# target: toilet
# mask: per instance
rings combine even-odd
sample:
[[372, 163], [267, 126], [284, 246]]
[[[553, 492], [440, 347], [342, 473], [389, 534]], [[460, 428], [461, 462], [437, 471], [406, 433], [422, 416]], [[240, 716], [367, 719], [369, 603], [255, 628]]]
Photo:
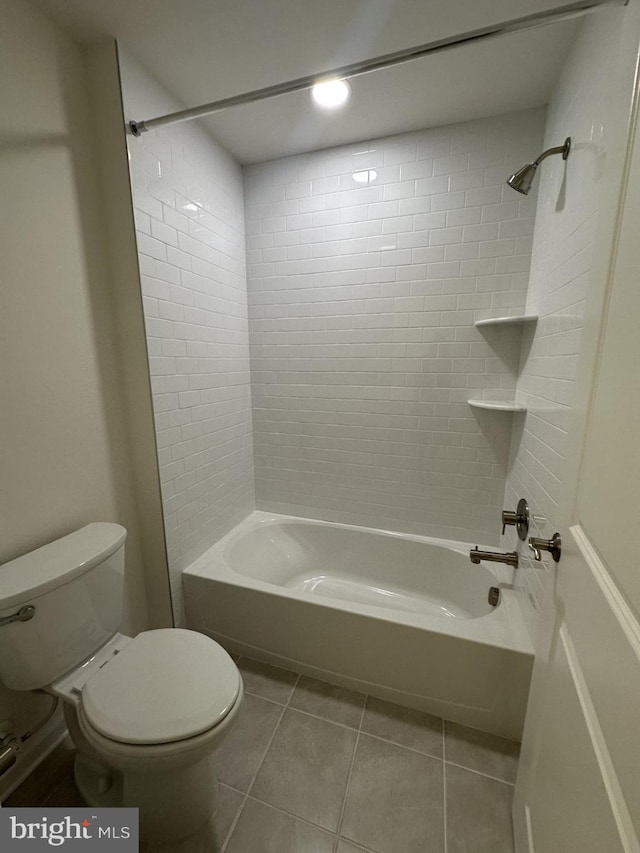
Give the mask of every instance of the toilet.
[[197, 832], [215, 813], [217, 798], [214, 751], [236, 721], [243, 694], [242, 680], [234, 662], [218, 643], [198, 632], [174, 628], [145, 631], [132, 638], [119, 632], [123, 612], [125, 528], [114, 523], [93, 523], [0, 567], [0, 679], [10, 690], [43, 690], [63, 699], [66, 724], [78, 751], [75, 763], [76, 783], [87, 804], [99, 807], [138, 806], [141, 838], [151, 841], [175, 841]]

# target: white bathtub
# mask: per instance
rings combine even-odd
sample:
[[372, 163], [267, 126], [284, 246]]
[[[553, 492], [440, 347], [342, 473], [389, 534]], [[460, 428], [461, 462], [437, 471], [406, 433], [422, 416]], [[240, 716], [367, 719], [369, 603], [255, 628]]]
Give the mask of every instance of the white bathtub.
[[514, 738], [521, 736], [534, 653], [513, 590], [503, 587], [497, 608], [488, 603], [489, 587], [510, 584], [512, 570], [497, 564], [474, 566], [468, 556], [470, 545], [304, 519], [255, 512], [182, 573], [188, 626], [208, 634], [231, 651], [255, 657], [461, 723]]

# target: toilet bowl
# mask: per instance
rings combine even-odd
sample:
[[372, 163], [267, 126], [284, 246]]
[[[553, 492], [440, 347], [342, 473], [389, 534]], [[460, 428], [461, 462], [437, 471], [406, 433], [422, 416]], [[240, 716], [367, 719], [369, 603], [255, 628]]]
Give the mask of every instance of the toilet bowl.
[[33, 617], [0, 625], [0, 679], [13, 690], [43, 689], [62, 699], [67, 726], [78, 751], [75, 766], [76, 784], [87, 803], [97, 807], [131, 806], [139, 809], [141, 839], [152, 842], [178, 840], [198, 831], [213, 816], [217, 804], [214, 750], [234, 724], [243, 698], [242, 680], [234, 662], [219, 644], [198, 632], [174, 628], [145, 631], [132, 638], [120, 633], [125, 529], [113, 524], [93, 524], [2, 567], [3, 586], [0, 595], [0, 618], [33, 607]]
[[146, 841], [175, 840], [197, 831], [209, 818], [217, 806], [217, 786], [212, 752], [233, 725], [242, 701], [242, 682], [235, 664], [221, 646], [200, 633], [179, 629], [163, 629], [143, 632], [132, 639], [119, 633], [96, 656], [45, 689], [65, 701], [65, 718], [72, 738], [79, 750], [75, 769], [76, 785], [87, 803], [94, 806], [133, 806], [139, 808], [140, 832]]

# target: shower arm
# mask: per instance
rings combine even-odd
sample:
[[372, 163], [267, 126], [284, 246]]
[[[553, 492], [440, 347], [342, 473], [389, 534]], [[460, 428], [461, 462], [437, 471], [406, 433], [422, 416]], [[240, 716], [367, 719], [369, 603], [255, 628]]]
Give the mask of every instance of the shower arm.
[[563, 145], [550, 148], [545, 151], [537, 158], [533, 161], [532, 165], [538, 166], [543, 160], [550, 156], [557, 154], [562, 154], [562, 159], [566, 161], [571, 149], [571, 138], [568, 136]]

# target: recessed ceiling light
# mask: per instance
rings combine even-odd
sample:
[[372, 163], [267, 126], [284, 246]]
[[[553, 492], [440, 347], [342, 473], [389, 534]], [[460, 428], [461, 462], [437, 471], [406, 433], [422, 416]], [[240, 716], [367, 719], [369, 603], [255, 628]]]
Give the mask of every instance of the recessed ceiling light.
[[358, 183], [367, 184], [371, 183], [376, 180], [377, 176], [376, 170], [364, 170], [352, 173], [353, 180]]
[[350, 96], [351, 88], [348, 82], [342, 79], [332, 79], [320, 82], [314, 85], [311, 90], [311, 94], [313, 99], [318, 106], [325, 108], [335, 108], [345, 103]]

